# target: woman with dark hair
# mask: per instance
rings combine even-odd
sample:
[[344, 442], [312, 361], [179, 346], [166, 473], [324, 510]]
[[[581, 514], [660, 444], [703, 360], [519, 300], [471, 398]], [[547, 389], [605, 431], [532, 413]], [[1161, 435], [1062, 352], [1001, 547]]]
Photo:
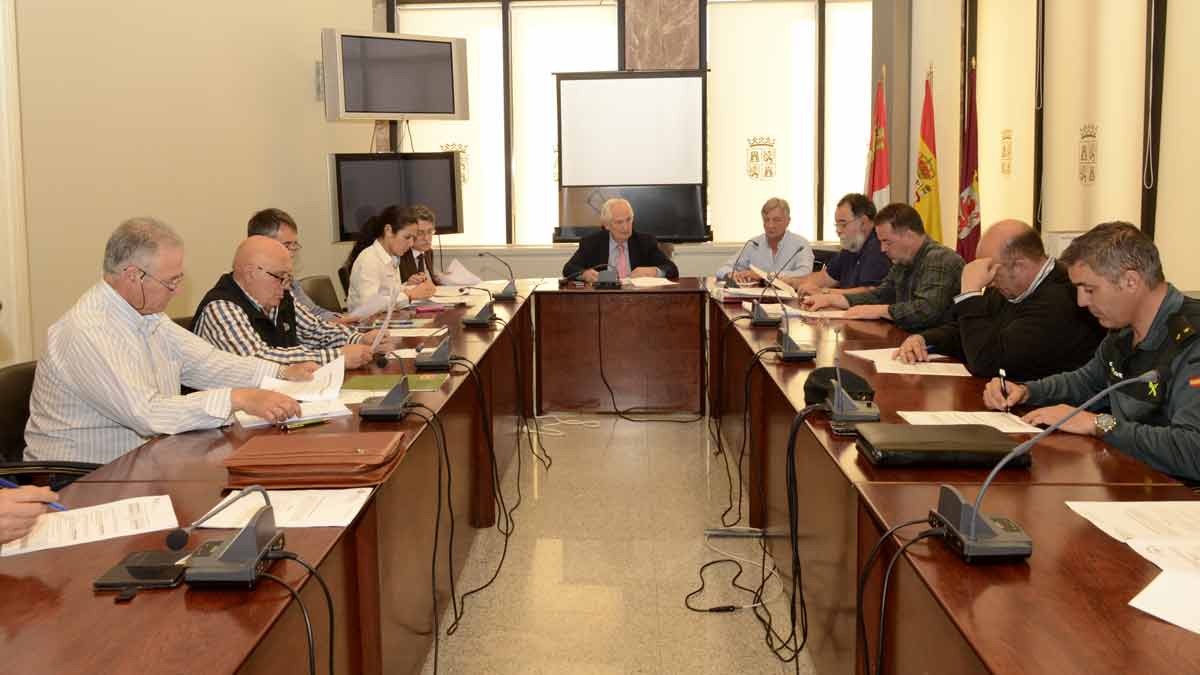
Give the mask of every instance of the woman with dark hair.
[[350, 312], [354, 312], [365, 303], [379, 295], [388, 296], [395, 294], [397, 304], [406, 304], [413, 300], [428, 298], [434, 294], [435, 286], [427, 280], [416, 284], [404, 285], [398, 265], [398, 258], [408, 254], [414, 243], [417, 225], [419, 219], [412, 209], [389, 206], [365, 223], [359, 239], [346, 262], [352, 266], [347, 302]]

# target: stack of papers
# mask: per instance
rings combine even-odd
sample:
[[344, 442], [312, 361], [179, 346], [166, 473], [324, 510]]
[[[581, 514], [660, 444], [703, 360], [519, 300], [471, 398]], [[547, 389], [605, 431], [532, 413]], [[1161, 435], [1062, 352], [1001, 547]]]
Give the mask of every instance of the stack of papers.
[[[283, 423], [289, 423], [319, 420], [351, 415], [351, 411], [343, 403], [338, 400], [338, 394], [335, 394], [335, 399], [326, 401], [311, 401], [301, 402], [301, 416], [290, 418]], [[249, 414], [243, 411], [237, 411], [234, 416], [244, 429], [271, 426], [271, 422], [264, 418]]]
[[636, 288], [650, 288], [677, 285], [677, 282], [665, 278], [651, 277], [628, 277], [622, 282]]
[[[268, 490], [276, 526], [285, 528], [308, 527], [345, 527], [350, 525], [369, 499], [374, 489], [370, 487], [341, 489], [281, 490]], [[198, 527], [241, 529], [265, 503], [260, 494], [254, 494], [228, 507]], [[233, 491], [213, 508], [210, 513], [222, 504], [229, 502], [237, 497], [242, 491]]]
[[1110, 536], [1129, 545], [1133, 550], [1164, 571], [1128, 603], [1133, 607], [1195, 633], [1200, 633], [1200, 587], [1200, 501], [1164, 501], [1160, 502], [1066, 502], [1067, 506]]
[[866, 350], [846, 350], [846, 354], [874, 362], [877, 372], [891, 374], [905, 374], [970, 377], [970, 373], [963, 364], [939, 362], [947, 358], [940, 355], [930, 355], [931, 361], [927, 362], [907, 364], [892, 357], [897, 348], [889, 348]]
[[391, 328], [387, 331], [390, 337], [406, 338], [407, 337], [431, 337], [448, 331], [447, 327], [444, 326], [440, 327], [417, 327]]
[[8, 556], [178, 527], [178, 523], [169, 495], [130, 498], [94, 506], [47, 513], [39, 516], [32, 530], [23, 538], [4, 544], [0, 549], [0, 556]]
[[897, 414], [908, 423], [914, 425], [948, 425], [979, 424], [992, 427], [1004, 433], [1039, 433], [1041, 429], [1027, 423], [1011, 413], [995, 411], [941, 411], [937, 412], [923, 411], [898, 411]]
[[338, 358], [315, 371], [311, 381], [286, 381], [271, 377], [264, 378], [260, 388], [266, 389], [287, 395], [299, 401], [335, 401], [342, 386], [345, 372], [345, 360], [343, 356]]
[[[812, 318], [833, 319], [844, 318], [845, 310], [808, 310], [775, 303], [760, 303], [760, 307], [769, 317], [782, 317], [785, 311], [789, 318]], [[747, 312], [753, 311], [753, 302], [746, 301], [741, 304]]]

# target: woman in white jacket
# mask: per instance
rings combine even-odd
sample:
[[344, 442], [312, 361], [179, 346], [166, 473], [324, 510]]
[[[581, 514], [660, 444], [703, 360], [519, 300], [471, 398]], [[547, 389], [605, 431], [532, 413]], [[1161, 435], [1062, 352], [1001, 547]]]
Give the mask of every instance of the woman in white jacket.
[[[418, 220], [417, 214], [411, 209], [389, 206], [365, 223], [359, 239], [347, 260], [352, 266], [347, 301], [349, 312], [354, 313], [366, 303], [377, 297], [395, 297], [397, 305], [404, 305], [413, 300], [428, 298], [434, 294], [436, 287], [429, 281], [408, 285], [404, 285], [396, 260], [409, 252], [415, 240]], [[380, 306], [386, 308], [386, 300]]]

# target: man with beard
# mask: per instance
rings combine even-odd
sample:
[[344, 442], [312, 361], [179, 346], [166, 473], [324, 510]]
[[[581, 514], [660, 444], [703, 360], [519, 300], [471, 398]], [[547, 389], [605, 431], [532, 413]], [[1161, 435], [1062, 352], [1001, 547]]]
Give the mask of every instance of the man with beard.
[[842, 294], [863, 292], [878, 286], [887, 275], [891, 265], [890, 260], [882, 253], [873, 222], [876, 214], [875, 206], [867, 196], [851, 192], [840, 199], [835, 210], [835, 227], [843, 249], [822, 269], [803, 276], [783, 278], [799, 292], [812, 294], [824, 292]]

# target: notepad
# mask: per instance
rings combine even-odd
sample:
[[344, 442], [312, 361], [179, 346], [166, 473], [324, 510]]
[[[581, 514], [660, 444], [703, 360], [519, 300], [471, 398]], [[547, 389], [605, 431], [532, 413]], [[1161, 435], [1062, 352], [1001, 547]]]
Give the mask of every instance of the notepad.
[[4, 544], [0, 549], [0, 556], [10, 556], [178, 527], [178, 523], [169, 495], [159, 495], [130, 498], [98, 505], [48, 513], [39, 516], [32, 530], [23, 538]]
[[336, 359], [326, 364], [314, 372], [312, 380], [306, 381], [290, 381], [269, 377], [264, 378], [261, 384], [261, 388], [287, 395], [299, 401], [329, 401], [336, 400], [337, 396], [343, 385], [345, 370], [345, 356], [340, 356]]
[[989, 426], [1005, 433], [1015, 434], [1026, 433], [1039, 433], [1041, 429], [1025, 422], [1013, 414], [999, 411], [898, 411], [897, 414], [908, 423], [914, 425], [946, 425], [979, 424]]

